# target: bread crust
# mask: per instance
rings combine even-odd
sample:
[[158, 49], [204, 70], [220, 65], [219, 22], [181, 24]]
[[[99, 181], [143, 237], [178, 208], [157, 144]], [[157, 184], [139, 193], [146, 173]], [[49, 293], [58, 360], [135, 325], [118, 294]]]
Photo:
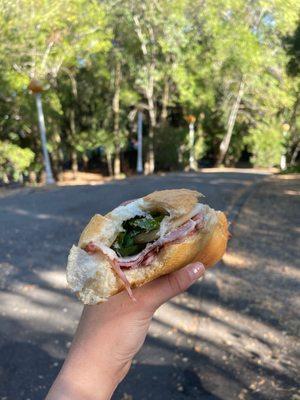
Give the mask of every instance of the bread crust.
[[84, 248], [89, 242], [94, 241], [100, 241], [105, 244], [110, 245], [114, 240], [117, 235], [117, 227], [112, 220], [106, 217], [99, 214], [95, 214], [92, 218], [81, 234], [78, 245], [79, 247]]
[[211, 267], [217, 263], [223, 256], [226, 250], [229, 235], [228, 226], [228, 222], [226, 216], [223, 212], [217, 211], [218, 219], [218, 223], [212, 233], [211, 237], [208, 241], [204, 247], [197, 255], [193, 261], [200, 261], [207, 268]]
[[143, 197], [145, 204], [144, 209], [156, 209], [160, 211], [167, 210], [172, 216], [176, 216], [183, 215], [190, 213], [193, 208], [197, 204], [199, 197], [204, 196], [197, 191], [193, 190], [185, 189], [168, 190], [156, 191], [144, 197]]

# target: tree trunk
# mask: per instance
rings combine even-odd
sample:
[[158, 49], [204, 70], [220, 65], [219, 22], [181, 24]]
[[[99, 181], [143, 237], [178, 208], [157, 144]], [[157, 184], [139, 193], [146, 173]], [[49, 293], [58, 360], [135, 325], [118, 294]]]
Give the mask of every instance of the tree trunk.
[[147, 174], [152, 174], [154, 171], [155, 167], [155, 163], [154, 144], [154, 129], [152, 124], [150, 124], [149, 129], [149, 137], [150, 141], [149, 142], [148, 155], [148, 159], [146, 163], [145, 168]]
[[[145, 164], [145, 172], [149, 174], [153, 173], [155, 168], [154, 140], [155, 131], [156, 127], [156, 112], [154, 104], [154, 76], [155, 70], [156, 60], [154, 52], [148, 50], [147, 45], [147, 41], [152, 44], [156, 42], [154, 31], [151, 25], [147, 25], [149, 36], [146, 40], [142, 30], [140, 19], [138, 15], [134, 15], [133, 18], [135, 25], [135, 30], [140, 42], [142, 52], [144, 56], [145, 60], [145, 66], [147, 69], [147, 82], [146, 87], [147, 88], [143, 87], [143, 91], [147, 100], [148, 104], [149, 120], [150, 120], [149, 127], [149, 148], [147, 157], [147, 161]], [[149, 62], [149, 55], [151, 60]]]
[[10, 182], [10, 181], [7, 174], [4, 172], [2, 176], [2, 179], [5, 184], [9, 184]]
[[184, 145], [181, 144], [178, 148], [178, 164], [181, 168], [183, 165], [183, 161], [184, 149], [185, 151]]
[[37, 175], [35, 171], [30, 171], [29, 174], [29, 180], [30, 184], [34, 184], [33, 185], [37, 184]]
[[290, 166], [294, 166], [296, 164], [296, 160], [298, 155], [300, 151], [300, 143], [299, 141], [295, 148], [293, 152], [292, 153], [291, 159], [289, 164]]
[[114, 136], [115, 154], [114, 165], [114, 175], [119, 176], [121, 171], [120, 152], [121, 148], [120, 143], [120, 129], [119, 125], [120, 115], [120, 95], [121, 73], [121, 62], [117, 58], [115, 66], [114, 93], [112, 106], [114, 117], [114, 124], [113, 128]]
[[154, 142], [154, 138], [156, 125], [156, 115], [154, 105], [153, 98], [151, 97], [148, 102], [149, 106], [149, 115], [150, 119], [149, 134], [150, 143], [149, 144], [149, 171], [148, 171], [150, 174], [154, 172], [155, 166]]
[[71, 72], [67, 72], [70, 78], [72, 90], [72, 93], [74, 97], [74, 102], [71, 106], [70, 111], [70, 124], [71, 140], [72, 152], [71, 150], [72, 169], [75, 179], [75, 175], [78, 171], [78, 162], [77, 153], [75, 149], [73, 148], [74, 144], [75, 141], [76, 143], [76, 129], [75, 112], [74, 103], [76, 102], [78, 95], [77, 87], [77, 83], [75, 78]]
[[54, 145], [51, 153], [52, 169], [53, 173], [55, 177], [58, 177], [62, 169], [63, 163], [60, 156], [61, 148], [60, 143], [61, 145], [61, 138], [58, 132], [59, 132], [59, 128], [57, 123], [54, 120], [50, 122], [53, 128], [53, 134], [54, 132], [52, 139], [54, 143]]
[[[76, 148], [72, 147], [71, 154], [71, 168], [73, 173], [73, 177], [75, 180], [78, 170], [78, 160]], [[76, 135], [75, 115], [75, 111], [73, 107], [70, 110], [70, 123], [71, 139], [72, 143]]]
[[78, 97], [77, 84], [76, 79], [73, 74], [70, 70], [66, 69], [66, 71], [70, 79], [72, 91], [72, 93], [74, 97], [74, 101], [70, 108], [69, 120], [70, 122], [70, 131], [68, 135], [71, 148], [71, 167], [73, 174], [73, 179], [75, 179], [78, 171], [78, 158], [76, 149], [74, 148], [74, 144], [76, 141], [76, 130], [75, 109], [75, 103]]
[[154, 77], [153, 75], [154, 65], [149, 66], [149, 75], [147, 88], [146, 93], [147, 100], [148, 104], [149, 120], [149, 142], [148, 159], [146, 165], [146, 169], [147, 167], [146, 173], [151, 174], [154, 172], [155, 166], [154, 142], [155, 131], [156, 127], [156, 112], [153, 95], [154, 89]]
[[60, 169], [59, 171], [60, 173], [63, 169], [63, 165], [65, 160], [65, 156], [63, 151], [60, 147], [58, 151], [58, 156], [60, 163]]
[[108, 169], [109, 176], [112, 176], [113, 174], [112, 158], [112, 156], [110, 152], [106, 152], [106, 157], [107, 161]]
[[299, 92], [293, 107], [293, 111], [289, 122], [290, 123], [291, 131], [291, 136], [289, 148], [291, 154], [287, 154], [288, 158], [288, 163], [289, 167], [294, 165], [300, 150], [300, 146], [299, 135], [296, 124], [297, 117], [298, 113], [298, 109], [300, 104], [300, 95]]
[[219, 148], [219, 152], [216, 163], [216, 166], [220, 166], [223, 162], [227, 153], [230, 143], [238, 112], [241, 101], [244, 93], [244, 89], [245, 85], [243, 78], [242, 79], [240, 83], [239, 90], [235, 101], [231, 109], [227, 124], [227, 130], [225, 135], [221, 143]]
[[162, 108], [160, 122], [162, 126], [166, 125], [167, 121], [168, 113], [168, 109], [167, 109], [169, 101], [169, 82], [167, 78], [166, 77], [163, 90], [162, 101]]
[[88, 165], [89, 159], [86, 153], [83, 153], [82, 156], [83, 165], [84, 171], [87, 171], [88, 169]]
[[75, 149], [72, 149], [71, 152], [71, 168], [73, 173], [73, 177], [75, 180], [78, 170], [78, 160], [77, 153]]
[[156, 42], [154, 31], [151, 25], [147, 25], [149, 37], [146, 40], [142, 30], [140, 19], [138, 15], [134, 15], [133, 19], [135, 24], [135, 30], [140, 41], [141, 49], [145, 59], [145, 66], [147, 69], [147, 82], [146, 87], [143, 87], [143, 91], [147, 99], [149, 116], [149, 148], [147, 157], [147, 161], [145, 164], [145, 172], [149, 174], [153, 173], [155, 168], [154, 140], [155, 131], [156, 127], [156, 112], [154, 104], [154, 77], [156, 62], [156, 57], [153, 51], [149, 51], [147, 47], [147, 41], [152, 44]]

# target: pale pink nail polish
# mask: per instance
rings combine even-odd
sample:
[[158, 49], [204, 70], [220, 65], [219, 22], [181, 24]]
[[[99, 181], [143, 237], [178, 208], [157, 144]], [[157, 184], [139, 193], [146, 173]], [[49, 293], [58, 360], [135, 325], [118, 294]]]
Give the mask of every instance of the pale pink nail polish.
[[200, 263], [196, 263], [191, 265], [190, 264], [189, 273], [189, 274], [193, 280], [194, 280], [201, 276], [204, 272], [205, 271], [204, 266]]

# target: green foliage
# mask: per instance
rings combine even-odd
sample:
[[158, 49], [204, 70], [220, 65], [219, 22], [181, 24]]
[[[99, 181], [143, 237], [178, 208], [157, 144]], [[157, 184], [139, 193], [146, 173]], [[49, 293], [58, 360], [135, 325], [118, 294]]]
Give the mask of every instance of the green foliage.
[[282, 174], [293, 174], [291, 173], [299, 174], [300, 172], [300, 165], [296, 165], [298, 166], [292, 166], [287, 168], [287, 169], [280, 172]]
[[156, 211], [156, 213], [152, 213], [143, 217], [135, 217], [126, 221], [122, 225], [124, 231], [120, 232], [117, 237], [112, 246], [112, 249], [116, 251], [118, 255], [123, 257], [130, 256], [136, 254], [146, 247], [147, 243], [154, 241], [157, 237], [161, 222], [165, 216]]
[[14, 181], [19, 181], [23, 173], [27, 171], [34, 158], [34, 153], [30, 149], [26, 148], [22, 148], [6, 141], [0, 141], [0, 179], [1, 179], [7, 182], [10, 177]]
[[[78, 152], [82, 154], [87, 150], [92, 150], [100, 146], [104, 147], [108, 153], [114, 153], [114, 146], [112, 138], [113, 138], [112, 134], [109, 130], [101, 129], [97, 131], [92, 131], [78, 132], [77, 134], [75, 147]], [[121, 133], [122, 138], [121, 139], [121, 145], [125, 145], [125, 134]]]
[[[44, 83], [43, 102], [49, 151], [53, 168], [57, 172], [70, 163], [88, 159], [92, 150], [101, 147], [105, 150], [108, 162], [114, 159], [119, 150], [124, 151], [129, 138], [136, 138], [136, 114], [142, 109], [144, 117], [144, 158], [154, 142], [156, 169], [171, 170], [187, 167], [189, 154], [188, 128], [183, 116], [191, 113], [197, 117], [194, 152], [197, 160], [203, 157], [216, 160], [220, 149], [220, 144], [228, 132], [229, 120], [237, 100], [241, 81], [244, 86], [225, 160], [225, 165], [235, 165], [246, 145], [253, 153], [253, 164], [266, 166], [278, 164], [281, 153], [287, 155], [288, 162], [295, 163], [300, 146], [300, 128], [299, 23], [300, 3], [296, 0], [258, 0], [254, 2], [249, 0], [206, 0], [204, 4], [185, 0], [146, 0], [142, 2], [127, 0], [72, 0], [65, 2], [58, 0], [5, 0], [0, 3], [0, 134], [2, 143], [8, 143], [20, 149], [30, 149], [35, 156], [22, 170], [27, 173], [29, 169], [39, 172], [43, 165], [35, 102], [26, 87], [32, 78], [39, 78]], [[2, 162], [2, 178], [14, 175], [7, 162]], [[283, 141], [279, 120], [290, 126]], [[116, 86], [117, 66], [120, 66], [119, 82]]]
[[[179, 169], [183, 167], [187, 161], [185, 155], [187, 151], [187, 145], [188, 127], [179, 128], [175, 128], [170, 126], [163, 126], [157, 133], [155, 140], [155, 151], [157, 170], [174, 170]], [[182, 154], [182, 157], [179, 155]]]
[[295, 76], [300, 75], [300, 23], [293, 34], [285, 39], [285, 43], [287, 50], [287, 52], [290, 57], [290, 59], [288, 63], [288, 71], [291, 76]]
[[256, 167], [269, 167], [278, 166], [280, 163], [280, 158], [283, 153], [283, 131], [282, 124], [278, 121], [273, 119], [267, 123], [263, 122], [259, 123], [255, 128], [250, 129], [249, 136], [245, 139], [245, 143], [248, 144], [249, 148], [252, 153], [251, 160]]
[[207, 145], [206, 147], [205, 139], [203, 133], [201, 129], [198, 129], [195, 134], [194, 153], [196, 160], [200, 160], [205, 154], [207, 150]]
[[[227, 154], [226, 161], [226, 166], [233, 166], [237, 163], [241, 156], [242, 152], [245, 148], [245, 144], [247, 143], [247, 139], [244, 139], [243, 130], [242, 132], [243, 126], [238, 126], [239, 130], [236, 129], [234, 133], [232, 138], [230, 147]], [[245, 126], [245, 130], [247, 129]]]
[[26, 0], [21, 0], [17, 2], [6, 0], [2, 4], [0, 9], [3, 22], [2, 33], [6, 40], [2, 44], [2, 51], [6, 55], [5, 59], [6, 63], [13, 63], [15, 71], [27, 78], [28, 84], [28, 77], [35, 77], [42, 79], [48, 76], [56, 77], [61, 69], [66, 66], [80, 65], [80, 60], [85, 60], [91, 56], [109, 48], [109, 32], [106, 28], [104, 9], [98, 1], [72, 0], [65, 2], [58, 0], [37, 0], [33, 2]]

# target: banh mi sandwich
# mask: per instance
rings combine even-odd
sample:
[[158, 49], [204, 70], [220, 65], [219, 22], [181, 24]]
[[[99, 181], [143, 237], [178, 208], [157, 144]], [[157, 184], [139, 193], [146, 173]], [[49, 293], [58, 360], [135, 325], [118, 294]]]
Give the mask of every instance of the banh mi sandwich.
[[133, 299], [132, 288], [138, 287], [158, 277], [177, 270], [194, 261], [201, 261], [205, 267], [210, 267], [220, 260], [225, 252], [228, 238], [228, 223], [224, 213], [213, 209], [199, 201], [201, 194], [196, 191], [184, 189], [175, 189], [154, 192], [144, 197], [124, 203], [104, 216], [97, 214], [93, 217], [81, 234], [78, 245], [72, 247], [68, 258], [67, 273], [67, 280], [70, 287], [85, 304], [94, 304], [105, 301], [111, 296], [125, 289]]

